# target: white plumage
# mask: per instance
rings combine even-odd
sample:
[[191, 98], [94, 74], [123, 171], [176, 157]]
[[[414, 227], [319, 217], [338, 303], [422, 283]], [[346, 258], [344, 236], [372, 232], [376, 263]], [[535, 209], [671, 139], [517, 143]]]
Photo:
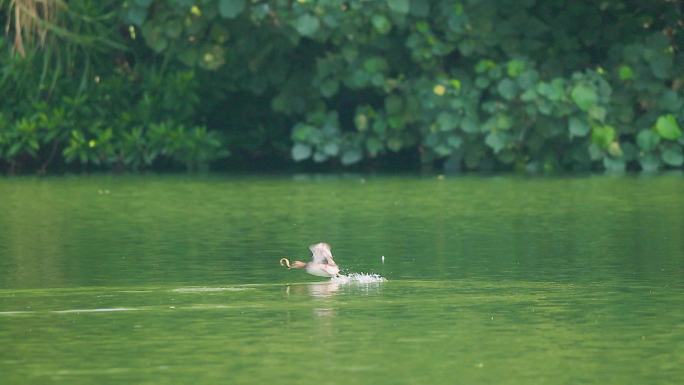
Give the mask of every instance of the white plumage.
[[333, 258], [330, 245], [326, 243], [323, 242], [310, 245], [309, 248], [312, 254], [312, 261], [307, 263], [300, 261], [295, 261], [291, 264], [287, 258], [281, 258], [281, 265], [291, 268], [301, 269], [305, 269], [307, 273], [318, 276], [327, 277], [338, 277], [340, 270]]
[[306, 263], [306, 269], [307, 273], [318, 276], [329, 277], [333, 277], [339, 275], [339, 268], [333, 259], [330, 245], [322, 242], [308, 246], [312, 254], [312, 262]]

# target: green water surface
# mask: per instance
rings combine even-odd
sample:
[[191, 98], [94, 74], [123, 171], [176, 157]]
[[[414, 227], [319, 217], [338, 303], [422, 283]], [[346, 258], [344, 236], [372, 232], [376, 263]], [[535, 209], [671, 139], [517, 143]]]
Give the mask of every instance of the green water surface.
[[[656, 177], [515, 178], [507, 177], [470, 178], [323, 176], [267, 177], [112, 176], [0, 179], [0, 384], [603, 384], [682, 384], [684, 380], [684, 177], [672, 175]], [[281, 256], [308, 258], [307, 245], [319, 241], [330, 242], [339, 265], [348, 273], [377, 273], [389, 281], [372, 283], [335, 283], [278, 266]]]

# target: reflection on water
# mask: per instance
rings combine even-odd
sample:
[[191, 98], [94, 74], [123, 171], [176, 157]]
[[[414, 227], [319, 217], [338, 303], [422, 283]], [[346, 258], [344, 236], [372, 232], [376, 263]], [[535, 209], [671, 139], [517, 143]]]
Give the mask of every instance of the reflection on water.
[[[574, 179], [476, 178], [367, 178], [363, 184], [356, 179], [312, 178], [295, 181], [283, 178], [163, 177], [0, 179], [0, 383], [5, 384], [283, 384], [454, 384], [678, 384], [684, 376], [684, 180], [679, 176], [659, 178], [578, 178]], [[376, 273], [329, 280], [285, 271], [274, 263], [281, 256], [306, 252], [306, 246], [321, 239], [332, 243], [339, 263], [350, 271]], [[304, 370], [298, 360], [317, 360], [313, 370]]]
[[235, 291], [241, 291], [253, 289], [254, 288], [244, 287], [187, 287], [174, 289], [171, 291], [178, 293], [202, 293], [212, 292]]
[[313, 312], [316, 317], [323, 318], [329, 318], [334, 316], [335, 314], [335, 310], [331, 308], [315, 308]]
[[351, 295], [366, 294], [378, 294], [383, 283], [387, 281], [385, 278], [378, 275], [360, 274], [355, 273], [330, 279], [325, 281], [312, 283], [291, 285], [286, 285], [285, 291], [287, 295], [293, 294], [300, 295], [306, 290], [312, 298], [327, 298], [339, 293], [343, 288], [345, 294]]
[[307, 294], [314, 298], [327, 298], [335, 294], [340, 288], [340, 284], [330, 281], [324, 281], [324, 282], [301, 284], [284, 285], [286, 296], [294, 295], [299, 296]]
[[329, 297], [333, 295], [338, 292], [340, 288], [340, 284], [332, 281], [327, 282], [315, 283], [307, 285], [307, 288], [311, 296], [317, 298], [324, 298]]

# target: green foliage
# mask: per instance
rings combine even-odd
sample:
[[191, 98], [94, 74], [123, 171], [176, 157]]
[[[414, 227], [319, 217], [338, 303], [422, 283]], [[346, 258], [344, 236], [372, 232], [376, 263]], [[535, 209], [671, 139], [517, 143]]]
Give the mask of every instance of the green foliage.
[[658, 117], [655, 127], [657, 132], [662, 138], [670, 140], [675, 140], [679, 139], [682, 135], [682, 131], [678, 124], [674, 115], [669, 114]]
[[245, 7], [245, 0], [219, 0], [218, 7], [220, 15], [225, 18], [234, 18], [242, 12]]
[[[99, 72], [85, 92], [80, 92], [68, 78], [58, 78], [52, 94], [12, 101], [9, 108], [0, 110], [0, 159], [4, 160], [12, 172], [23, 167], [44, 171], [53, 164], [84, 169], [125, 169], [140, 170], [162, 164], [167, 166], [178, 165], [191, 170], [206, 169], [211, 162], [226, 156], [228, 152], [219, 132], [192, 125], [198, 101], [194, 71], [187, 70], [160, 72], [148, 69], [137, 73], [129, 72], [124, 62], [121, 67], [108, 72]], [[29, 95], [36, 90], [20, 88], [33, 85], [14, 83], [16, 93]], [[30, 62], [23, 61], [12, 67], [19, 75]]]
[[[680, 29], [682, 10], [673, 2], [661, 0], [640, 4], [638, 11], [631, 2], [512, 1], [398, 0], [374, 1], [311, 0], [260, 2], [240, 0], [137, 0], [120, 3], [79, 0], [68, 4], [89, 18], [71, 18], [63, 30], [86, 31], [101, 40], [78, 39], [81, 55], [53, 73], [55, 51], [34, 49], [26, 59], [1, 56], [0, 91], [16, 97], [0, 108], [0, 158], [5, 165], [61, 163], [83, 167], [138, 169], [174, 165], [196, 170], [226, 156], [229, 143], [233, 154], [249, 161], [267, 149], [275, 159], [332, 166], [375, 165], [382, 159], [400, 159], [453, 169], [534, 171], [643, 169], [651, 172], [666, 167], [682, 167], [684, 104], [684, 59]], [[240, 100], [253, 101], [249, 115]]]
[[579, 108], [584, 111], [588, 111], [591, 107], [595, 106], [598, 100], [598, 95], [596, 91], [592, 86], [585, 84], [579, 83], [572, 89], [571, 94], [572, 99]]
[[678, 167], [684, 165], [684, 156], [682, 152], [682, 148], [679, 146], [667, 145], [662, 153], [662, 158], [663, 162], [671, 166]]
[[637, 136], [637, 143], [640, 149], [645, 152], [650, 152], [654, 150], [658, 145], [660, 141], [660, 137], [657, 134], [650, 130], [641, 130]]

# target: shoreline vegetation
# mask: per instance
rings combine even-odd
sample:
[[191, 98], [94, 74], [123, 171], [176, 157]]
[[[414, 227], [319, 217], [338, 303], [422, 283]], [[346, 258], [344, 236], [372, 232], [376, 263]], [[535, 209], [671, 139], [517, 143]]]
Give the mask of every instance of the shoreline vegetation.
[[409, 170], [432, 170], [437, 173], [480, 172], [562, 173], [682, 170], [684, 163], [684, 9], [680, 2], [666, 0], [583, 2], [568, 1], [342, 0], [253, 1], [245, 0], [70, 0], [0, 0], [0, 18], [6, 31], [0, 37], [0, 172], [11, 174], [56, 174], [79, 172], [287, 170], [325, 172]]

